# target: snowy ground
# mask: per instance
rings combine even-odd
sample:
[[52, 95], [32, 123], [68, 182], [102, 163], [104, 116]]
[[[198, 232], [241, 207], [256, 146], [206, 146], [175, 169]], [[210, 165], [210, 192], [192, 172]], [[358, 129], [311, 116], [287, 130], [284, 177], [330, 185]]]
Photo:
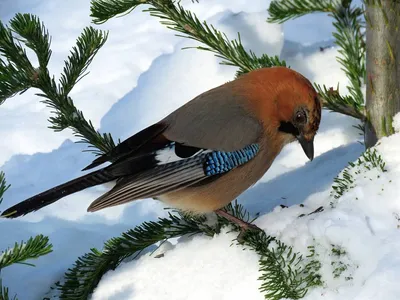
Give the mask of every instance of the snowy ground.
[[[378, 149], [387, 163], [388, 172], [381, 175], [373, 185], [369, 179], [378, 177], [375, 170], [356, 176], [357, 186], [342, 197], [334, 210], [329, 208], [332, 179], [351, 161], [355, 161], [362, 151], [356, 120], [333, 113], [324, 112], [320, 130], [315, 141], [315, 160], [309, 163], [298, 143], [287, 146], [261, 181], [238, 199], [251, 213], [262, 212], [256, 224], [294, 247], [296, 251], [305, 251], [309, 245], [315, 245], [322, 263], [324, 287], [311, 291], [305, 299], [368, 299], [396, 299], [400, 291], [398, 222], [400, 212], [399, 185], [400, 160], [396, 155], [400, 147], [400, 134], [383, 140]], [[176, 37], [153, 18], [138, 10], [128, 16], [112, 20], [98, 28], [110, 30], [110, 38], [90, 67], [91, 73], [72, 91], [74, 101], [101, 131], [111, 132], [115, 138], [123, 139], [158, 120], [198, 94], [232, 79], [235, 69], [218, 65], [218, 60], [210, 53], [180, 49], [196, 43]], [[264, 299], [258, 291], [258, 260], [255, 254], [231, 246], [232, 234], [222, 234], [213, 238], [197, 237], [170, 247], [162, 259], [144, 256], [137, 261], [124, 264], [116, 271], [105, 275], [92, 299], [176, 299]], [[165, 215], [162, 205], [152, 200], [145, 200], [92, 214], [85, 213], [88, 204], [105, 190], [101, 186], [68, 197], [40, 211], [17, 220], [0, 220], [0, 249], [39, 233], [48, 234], [55, 248], [52, 253], [35, 261], [36, 268], [18, 265], [2, 270], [3, 283], [23, 299], [40, 299], [78, 257], [93, 247], [101, 248], [104, 241], [144, 221]], [[93, 157], [81, 152], [86, 146], [75, 143], [70, 131], [55, 133], [46, 128], [49, 110], [30, 92], [7, 101], [0, 108], [0, 166], [12, 186], [5, 196], [3, 208], [50, 187], [77, 176]], [[322, 52], [318, 48], [332, 45], [330, 18], [323, 15], [308, 16], [282, 25], [266, 24], [268, 1], [223, 1], [202, 0], [198, 5], [185, 0], [184, 5], [234, 38], [237, 31], [241, 32], [244, 45], [257, 53], [280, 54], [291, 67], [307, 76], [312, 81], [334, 87], [339, 81], [343, 93], [347, 80], [335, 59], [338, 50], [330, 47]], [[89, 0], [43, 1], [19, 0], [0, 3], [0, 19], [5, 22], [16, 12], [29, 12], [39, 15], [53, 35], [51, 71], [58, 75], [63, 61], [83, 27], [90, 25]], [[349, 266], [338, 279], [332, 276], [331, 244], [341, 247], [348, 253], [341, 259]], [[320, 206], [326, 207], [324, 212], [301, 218], [297, 215], [311, 212]], [[279, 204], [285, 204], [290, 208], [281, 209]]]

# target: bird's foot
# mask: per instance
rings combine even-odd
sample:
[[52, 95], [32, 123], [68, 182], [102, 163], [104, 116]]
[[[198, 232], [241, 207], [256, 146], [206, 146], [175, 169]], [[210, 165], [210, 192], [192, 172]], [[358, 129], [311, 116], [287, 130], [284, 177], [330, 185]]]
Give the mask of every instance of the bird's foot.
[[250, 231], [257, 232], [261, 231], [262, 229], [253, 224], [247, 223], [248, 224], [242, 227], [241, 226], [241, 230], [237, 238], [237, 241], [242, 244], [244, 242], [246, 234]]
[[245, 235], [250, 231], [261, 231], [261, 229], [255, 225], [248, 222], [242, 220], [236, 217], [221, 209], [219, 209], [215, 211], [216, 214], [234, 223], [240, 227], [240, 233], [237, 238], [238, 242], [242, 243], [244, 240]]

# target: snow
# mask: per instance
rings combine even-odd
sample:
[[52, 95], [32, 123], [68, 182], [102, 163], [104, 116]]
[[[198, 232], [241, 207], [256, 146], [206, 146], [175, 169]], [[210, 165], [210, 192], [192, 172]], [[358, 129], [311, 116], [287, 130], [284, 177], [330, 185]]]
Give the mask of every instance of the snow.
[[395, 117], [394, 115], [393, 122], [393, 126], [396, 132], [400, 132], [400, 116], [398, 113]]
[[[91, 300], [120, 299], [134, 299], [138, 297], [143, 300], [158, 299], [174, 299], [178, 300], [191, 299], [197, 300], [204, 299], [239, 299], [245, 297], [252, 299], [265, 299], [258, 291], [258, 255], [251, 251], [244, 251], [238, 247], [231, 247], [232, 240], [236, 238], [235, 234], [224, 231], [223, 234], [210, 238], [199, 236], [193, 238], [190, 242], [180, 243], [171, 251], [167, 251], [165, 256], [161, 258], [148, 257], [131, 263], [123, 263], [117, 272], [110, 272], [105, 276], [101, 285], [97, 289]], [[166, 273], [161, 270], [168, 270], [168, 283], [165, 277]], [[193, 274], [198, 274], [194, 279]], [[221, 251], [222, 247], [226, 251]]]
[[[321, 126], [315, 141], [315, 159], [310, 163], [297, 143], [286, 146], [265, 176], [253, 187], [240, 196], [239, 201], [253, 214], [262, 213], [255, 224], [305, 254], [308, 246], [314, 245], [321, 264], [323, 286], [310, 290], [304, 299], [397, 299], [399, 293], [400, 263], [399, 259], [400, 181], [400, 133], [381, 140], [377, 148], [386, 163], [387, 173], [373, 169], [354, 174], [356, 185], [337, 200], [331, 197], [333, 180], [351, 161], [355, 161], [364, 150], [355, 119], [324, 110]], [[128, 16], [114, 19], [96, 28], [110, 31], [108, 40], [89, 68], [90, 74], [77, 84], [71, 95], [76, 104], [101, 132], [111, 132], [114, 137], [123, 139], [156, 121], [202, 92], [233, 79], [235, 68], [218, 65], [219, 60], [211, 53], [181, 48], [198, 45], [195, 41], [180, 38], [138, 8]], [[135, 261], [123, 263], [117, 270], [106, 273], [91, 299], [264, 299], [258, 290], [260, 285], [257, 254], [231, 244], [236, 235], [224, 232], [211, 238], [200, 236], [166, 243], [152, 255], [146, 254]], [[107, 189], [101, 185], [70, 196], [46, 208], [16, 220], [0, 220], [0, 230], [5, 233], [0, 240], [0, 249], [5, 249], [20, 241], [40, 233], [49, 236], [55, 250], [51, 253], [32, 262], [36, 267], [14, 265], [1, 270], [2, 282], [22, 299], [42, 298], [78, 257], [93, 247], [101, 249], [104, 241], [143, 222], [167, 215], [163, 204], [152, 200], [144, 200], [94, 213], [86, 213], [87, 206]], [[39, 102], [33, 90], [6, 101], [0, 108], [0, 170], [4, 171], [11, 187], [5, 195], [1, 209], [81, 174], [80, 170], [91, 162], [93, 155], [82, 152], [87, 146], [74, 143], [76, 139], [69, 130], [57, 134], [47, 128], [50, 110]], [[307, 16], [281, 25], [265, 23], [269, 1], [223, 0], [219, 1], [203, 0], [198, 4], [183, 0], [183, 5], [235, 39], [239, 30], [244, 46], [258, 54], [280, 55], [293, 68], [317, 83], [335, 87], [339, 81], [341, 93], [346, 93], [347, 79], [336, 60], [337, 48], [333, 47], [331, 19], [322, 14]], [[52, 34], [52, 58], [49, 69], [58, 77], [64, 60], [83, 28], [90, 25], [89, 2], [80, 0], [60, 1], [7, 0], [0, 3], [0, 18], [5, 23], [17, 11], [38, 14]], [[335, 279], [334, 267], [347, 266], [341, 275]], [[332, 246], [347, 252], [339, 257], [332, 254]], [[400, 114], [393, 121], [396, 131], [400, 132]], [[325, 211], [308, 215], [322, 205]], [[159, 253], [165, 254], [160, 258], [154, 258]]]

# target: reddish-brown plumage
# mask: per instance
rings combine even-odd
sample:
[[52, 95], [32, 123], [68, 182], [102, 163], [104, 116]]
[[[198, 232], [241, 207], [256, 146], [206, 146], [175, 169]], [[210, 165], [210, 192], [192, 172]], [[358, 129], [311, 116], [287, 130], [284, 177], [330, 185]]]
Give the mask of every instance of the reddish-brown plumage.
[[[116, 180], [117, 184], [113, 189], [94, 201], [87, 210], [93, 211], [143, 198], [156, 198], [184, 210], [201, 213], [217, 210], [233, 200], [262, 177], [285, 145], [297, 139], [308, 157], [313, 160], [313, 139], [318, 129], [321, 117], [321, 107], [317, 93], [310, 82], [299, 73], [284, 67], [259, 69], [243, 75], [237, 79], [205, 92], [187, 103], [157, 123], [152, 125], [118, 145], [114, 151], [95, 160], [87, 169], [94, 167], [108, 160], [114, 161], [111, 165], [51, 189], [22, 202], [2, 213], [8, 217], [16, 217], [41, 208], [63, 197], [88, 187]], [[216, 175], [206, 173], [204, 153], [215, 152], [234, 152], [255, 144], [259, 146], [258, 152], [248, 161]], [[165, 153], [169, 155], [174, 146], [175, 155], [181, 153], [176, 166], [169, 157], [165, 158]]]
[[286, 144], [294, 141], [296, 137], [279, 131], [280, 122], [292, 120], [294, 112], [299, 107], [305, 107], [309, 112], [310, 121], [304, 129], [304, 134], [307, 140], [312, 140], [318, 129], [320, 120], [321, 108], [317, 93], [310, 82], [300, 74], [287, 68], [280, 67], [261, 69], [246, 74], [241, 77], [218, 88], [221, 93], [229, 92], [242, 99], [247, 112], [256, 117], [262, 125], [262, 133], [259, 138], [261, 149], [256, 158], [244, 165], [235, 169], [218, 179], [206, 185], [194, 186], [162, 195], [160, 199], [174, 206], [187, 210], [202, 213], [218, 209], [226, 205], [261, 178], [269, 168], [275, 158]]
[[249, 108], [257, 117], [257, 118], [273, 128], [277, 126], [280, 120], [290, 120], [297, 105], [306, 105], [310, 111], [316, 110], [313, 118], [317, 119], [312, 129], [315, 133], [318, 129], [320, 118], [321, 108], [320, 103], [314, 102], [318, 97], [317, 93], [310, 82], [300, 74], [294, 71], [284, 67], [275, 67], [273, 68], [264, 68], [253, 71], [244, 75], [232, 83], [233, 88], [235, 92], [245, 95], [250, 104]]

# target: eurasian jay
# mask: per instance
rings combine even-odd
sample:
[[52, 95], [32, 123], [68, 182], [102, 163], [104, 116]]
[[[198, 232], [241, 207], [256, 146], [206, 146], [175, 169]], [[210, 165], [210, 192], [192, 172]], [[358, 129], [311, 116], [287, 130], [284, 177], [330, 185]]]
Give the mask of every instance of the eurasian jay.
[[314, 154], [313, 139], [320, 125], [321, 113], [321, 105], [317, 92], [306, 78], [297, 72], [285, 67], [273, 67], [255, 70], [241, 76], [235, 80], [212, 89], [196, 97], [158, 122], [146, 128], [117, 145], [111, 152], [97, 158], [85, 170], [96, 167], [108, 161], [112, 161], [110, 165], [43, 192], [13, 206], [2, 213], [2, 217], [15, 218], [40, 209], [66, 196], [84, 189], [116, 180], [115, 186], [93, 202], [87, 210], [91, 212], [145, 198], [155, 198], [181, 210], [197, 213], [217, 212], [254, 184], [264, 175], [284, 146], [298, 140], [308, 158], [312, 161]]

